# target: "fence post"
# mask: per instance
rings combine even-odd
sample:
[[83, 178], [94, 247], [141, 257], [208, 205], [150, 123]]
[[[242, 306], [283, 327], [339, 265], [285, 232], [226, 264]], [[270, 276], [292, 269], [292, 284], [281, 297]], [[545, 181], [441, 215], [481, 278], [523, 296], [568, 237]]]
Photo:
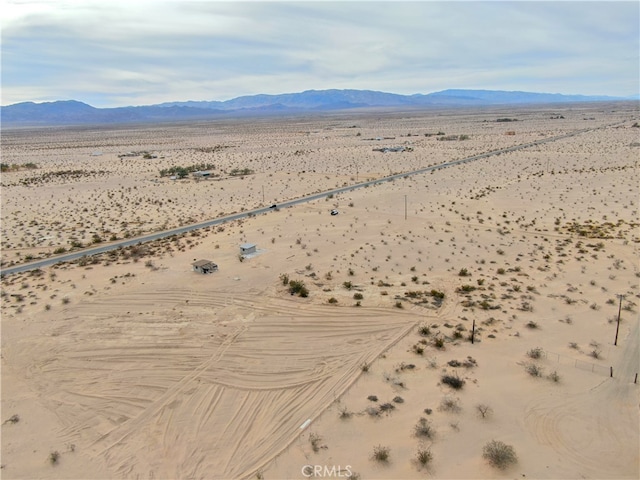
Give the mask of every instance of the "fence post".
[[638, 375], [637, 371], [635, 375], [634, 384], [638, 383], [637, 382]]
[[613, 375], [613, 368], [611, 365], [610, 370], [610, 376], [612, 379]]
[[472, 326], [471, 343], [474, 344], [475, 326], [475, 320], [474, 318]]

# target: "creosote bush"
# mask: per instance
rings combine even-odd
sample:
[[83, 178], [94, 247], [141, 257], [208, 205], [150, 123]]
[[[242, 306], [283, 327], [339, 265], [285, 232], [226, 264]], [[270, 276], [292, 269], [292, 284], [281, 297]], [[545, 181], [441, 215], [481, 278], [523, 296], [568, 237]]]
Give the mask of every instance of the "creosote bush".
[[539, 359], [544, 357], [544, 351], [541, 347], [537, 347], [532, 349], [531, 349], [527, 352], [527, 356], [533, 359]]
[[538, 377], [542, 376], [543, 369], [537, 365], [533, 363], [529, 363], [525, 365], [525, 371], [531, 375], [531, 376]]
[[309, 436], [309, 440], [312, 447], [312, 450], [317, 453], [320, 449], [322, 446], [321, 444], [322, 438], [321, 436], [315, 433], [311, 433]]
[[390, 448], [385, 446], [379, 445], [374, 447], [373, 455], [373, 459], [379, 462], [383, 462], [384, 463], [388, 462], [390, 454]]
[[49, 461], [52, 465], [56, 465], [59, 461], [60, 457], [60, 453], [57, 451], [53, 451], [55, 452], [51, 452], [49, 456]]
[[433, 455], [430, 449], [420, 448], [419, 448], [416, 454], [416, 459], [417, 461], [420, 465], [425, 466], [432, 460], [433, 456]]
[[500, 469], [506, 469], [509, 465], [517, 463], [517, 456], [513, 447], [497, 440], [492, 440], [483, 446], [483, 457], [493, 466]]
[[456, 375], [444, 375], [441, 379], [442, 383], [444, 383], [448, 385], [457, 390], [462, 388], [465, 384], [465, 380], [460, 378]]
[[303, 281], [299, 280], [289, 280], [289, 293], [292, 295], [298, 295], [301, 297], [308, 297], [309, 292], [305, 285]]
[[434, 429], [429, 421], [423, 417], [421, 417], [418, 422], [414, 427], [414, 434], [416, 437], [432, 439], [435, 433]]
[[418, 328], [418, 333], [422, 336], [429, 336], [431, 332], [429, 326], [424, 324], [421, 324]]

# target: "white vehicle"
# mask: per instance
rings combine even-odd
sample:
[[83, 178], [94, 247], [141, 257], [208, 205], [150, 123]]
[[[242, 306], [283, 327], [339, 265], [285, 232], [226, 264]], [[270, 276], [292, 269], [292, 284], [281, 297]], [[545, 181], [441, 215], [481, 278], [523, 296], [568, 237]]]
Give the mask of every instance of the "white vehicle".
[[334, 209], [333, 210], [332, 209], [330, 213], [333, 217], [334, 216], [339, 214], [338, 210]]

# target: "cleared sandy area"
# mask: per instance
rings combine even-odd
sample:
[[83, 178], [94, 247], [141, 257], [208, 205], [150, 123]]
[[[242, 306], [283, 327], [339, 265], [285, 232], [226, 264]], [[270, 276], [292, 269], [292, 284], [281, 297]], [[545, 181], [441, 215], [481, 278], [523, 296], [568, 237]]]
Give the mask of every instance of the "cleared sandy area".
[[[2, 476], [6, 478], [308, 478], [310, 471], [323, 478], [639, 478], [639, 464], [638, 303], [639, 189], [640, 114], [636, 103], [420, 112], [367, 112], [281, 119], [244, 119], [177, 125], [3, 130], [1, 161], [11, 167], [2, 174], [2, 267], [280, 202], [307, 194], [585, 129], [572, 137], [350, 192], [149, 244], [2, 279]], [[483, 458], [483, 447], [493, 439], [513, 447], [518, 460], [500, 470]], [[211, 164], [211, 178], [174, 180], [159, 173], [163, 168]], [[209, 276], [192, 272], [191, 262], [202, 258], [214, 261], [220, 269]], [[290, 295], [286, 279], [304, 282], [309, 296]], [[240, 244], [256, 243], [258, 253], [240, 259]], [[378, 152], [375, 148], [409, 146], [404, 152]], [[373, 457], [388, 448], [386, 462]], [[614, 346], [619, 307], [621, 323]]]

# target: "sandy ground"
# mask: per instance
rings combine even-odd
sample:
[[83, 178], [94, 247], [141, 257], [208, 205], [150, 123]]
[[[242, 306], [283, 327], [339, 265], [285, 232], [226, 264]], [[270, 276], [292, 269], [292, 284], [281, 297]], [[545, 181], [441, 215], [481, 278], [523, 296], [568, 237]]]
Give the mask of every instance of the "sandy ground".
[[[2, 162], [13, 167], [2, 175], [2, 266], [280, 202], [306, 194], [584, 129], [573, 137], [363, 189], [94, 258], [2, 278], [2, 476], [6, 478], [288, 478], [546, 478], [639, 478], [639, 370], [638, 159], [640, 136], [638, 104], [597, 104], [499, 110], [352, 113], [336, 115], [136, 127], [26, 129], [2, 131]], [[162, 168], [212, 163], [216, 178], [174, 180], [158, 175]], [[518, 461], [500, 470], [483, 458], [483, 446], [493, 439], [513, 447]], [[207, 276], [193, 272], [190, 263], [203, 257], [217, 263], [220, 271]], [[284, 278], [305, 282], [309, 297], [291, 296]], [[257, 254], [240, 259], [239, 244], [256, 243]], [[403, 145], [412, 151], [381, 153], [373, 149]], [[442, 381], [446, 375], [463, 381], [459, 390]], [[386, 462], [375, 459], [374, 449], [389, 449]], [[240, 178], [229, 173], [245, 167], [254, 172]], [[424, 465], [417, 460], [419, 450], [432, 455]], [[443, 141], [440, 132], [469, 139]], [[621, 326], [614, 345], [619, 307]]]

